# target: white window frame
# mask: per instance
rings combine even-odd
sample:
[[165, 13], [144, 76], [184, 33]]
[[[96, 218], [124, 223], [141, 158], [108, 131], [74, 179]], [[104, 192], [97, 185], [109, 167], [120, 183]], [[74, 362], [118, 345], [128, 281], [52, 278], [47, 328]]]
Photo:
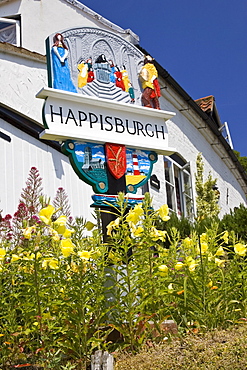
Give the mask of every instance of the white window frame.
[[10, 43], [12, 44], [19, 47], [21, 46], [21, 37], [20, 24], [20, 20], [9, 18], [0, 18], [0, 22], [8, 24], [6, 27], [7, 28], [0, 29], [0, 34], [2, 30], [6, 30], [10, 28], [14, 25], [15, 25], [15, 30], [16, 42], [14, 43]]
[[[194, 207], [193, 192], [191, 175], [190, 170], [190, 164], [189, 162], [182, 166], [173, 159], [169, 157], [164, 157], [164, 161], [169, 162], [171, 167], [169, 171], [170, 181], [165, 178], [167, 201], [169, 207], [171, 211], [176, 213], [179, 216], [183, 215], [184, 216], [191, 219], [194, 217]], [[184, 175], [188, 176], [189, 189], [185, 189]], [[171, 198], [169, 202], [168, 199], [167, 187], [171, 188]], [[190, 205], [191, 209], [188, 213], [187, 203], [186, 200], [189, 200]], [[175, 171], [178, 171], [178, 175], [179, 176], [175, 177]], [[179, 200], [180, 202], [180, 208], [179, 205]]]

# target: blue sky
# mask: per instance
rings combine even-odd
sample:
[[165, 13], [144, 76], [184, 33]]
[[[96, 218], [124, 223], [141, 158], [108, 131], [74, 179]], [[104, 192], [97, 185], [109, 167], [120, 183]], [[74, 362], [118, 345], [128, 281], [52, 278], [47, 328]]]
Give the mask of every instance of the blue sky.
[[115, 2], [111, 0], [81, 0], [82, 3], [109, 20], [125, 29], [129, 28], [140, 37], [140, 45], [150, 53], [171, 75], [193, 99], [214, 95], [221, 122], [228, 122], [234, 147], [243, 156], [247, 156], [247, 120], [246, 115], [247, 95], [247, 0], [208, 0], [204, 2], [197, 0], [125, 0], [121, 2]]

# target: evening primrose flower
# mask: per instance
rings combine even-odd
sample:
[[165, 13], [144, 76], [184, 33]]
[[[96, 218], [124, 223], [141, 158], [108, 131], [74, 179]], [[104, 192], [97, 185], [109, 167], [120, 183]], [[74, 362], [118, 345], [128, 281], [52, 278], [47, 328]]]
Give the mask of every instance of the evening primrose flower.
[[20, 259], [21, 259], [21, 257], [15, 254], [12, 254], [11, 261], [12, 262], [14, 262]]
[[114, 228], [119, 226], [119, 224], [120, 220], [119, 217], [109, 223], [106, 227], [107, 229], [107, 235], [111, 236], [112, 232], [112, 231]]
[[74, 247], [74, 245], [71, 240], [71, 239], [67, 238], [69, 239], [65, 239], [61, 240], [60, 245], [62, 253], [64, 257], [68, 257], [73, 253], [75, 245]]
[[91, 255], [91, 253], [87, 251], [83, 250], [85, 251], [78, 251], [78, 256], [83, 260], [89, 261], [88, 260], [90, 259]]
[[163, 221], [167, 221], [171, 218], [167, 215], [169, 214], [169, 209], [167, 204], [163, 205], [159, 208], [158, 213], [160, 217]]
[[151, 238], [155, 241], [160, 240], [164, 242], [166, 240], [167, 232], [162, 230], [159, 230], [154, 227], [152, 227], [150, 233]]
[[57, 231], [53, 229], [51, 229], [52, 235], [52, 239], [55, 241], [59, 241], [60, 239], [60, 237]]
[[27, 227], [25, 230], [24, 228], [23, 235], [25, 239], [27, 239], [31, 239], [31, 238], [33, 231], [37, 230], [36, 229], [36, 226], [34, 225], [30, 227]]
[[79, 272], [79, 268], [77, 264], [75, 262], [71, 262], [71, 269], [74, 273], [78, 273]]
[[224, 256], [225, 254], [225, 252], [222, 246], [220, 246], [217, 250], [215, 254], [217, 256]]
[[6, 254], [6, 250], [4, 248], [0, 248], [0, 260], [3, 260]]
[[245, 256], [247, 249], [246, 250], [246, 245], [245, 245], [241, 243], [238, 243], [234, 245], [234, 249], [235, 253], [241, 256]]
[[211, 279], [207, 285], [208, 288], [211, 288], [213, 285], [213, 283]]
[[53, 222], [53, 226], [54, 228], [58, 233], [59, 234], [64, 234], [66, 230], [66, 226], [67, 218], [65, 215], [60, 215], [62, 216], [59, 216], [57, 220]]
[[[200, 246], [201, 244], [201, 253], [204, 254], [208, 251], [208, 244], [205, 242], [201, 242]], [[198, 244], [197, 249], [198, 253], [200, 253], [200, 247]]]
[[228, 231], [225, 231], [223, 235], [222, 234], [222, 238], [227, 245], [228, 243], [228, 239], [229, 235]]
[[188, 267], [190, 272], [194, 272], [197, 265], [198, 264], [194, 262], [196, 261], [192, 262], [191, 262]]
[[182, 269], [184, 265], [184, 263], [182, 262], [177, 262], [175, 266], [174, 267], [176, 271], [178, 271]]
[[190, 272], [194, 272], [197, 265], [198, 265], [194, 259], [190, 256], [188, 257], [186, 257], [186, 263], [188, 267]]
[[215, 263], [216, 263], [218, 267], [224, 267], [226, 261], [218, 258], [215, 258]]
[[44, 259], [42, 262], [42, 268], [46, 269], [48, 266], [52, 269], [57, 269], [59, 268], [58, 264], [58, 260], [52, 259]]
[[143, 233], [144, 229], [142, 228], [144, 227], [138, 226], [133, 233], [134, 235], [134, 236], [138, 237], [139, 236]]
[[163, 264], [164, 265], [160, 265], [158, 268], [160, 272], [160, 275], [163, 276], [167, 276], [168, 274], [169, 269], [168, 269], [167, 265]]
[[182, 243], [183, 247], [188, 248], [193, 244], [193, 240], [191, 238], [187, 237], [186, 238], [182, 240]]
[[133, 210], [132, 208], [127, 215], [126, 217], [126, 221], [129, 223], [130, 222], [134, 223], [136, 225], [142, 215], [143, 215], [144, 211], [141, 205], [142, 204], [136, 204]]
[[206, 233], [202, 233], [200, 236], [200, 242], [202, 243], [207, 242], [207, 234]]
[[74, 229], [66, 229], [64, 233], [63, 234], [63, 235], [66, 239], [71, 237], [72, 233], [76, 232], [75, 231]]
[[51, 205], [48, 205], [48, 206], [40, 210], [42, 211], [39, 212], [39, 216], [42, 221], [46, 224], [48, 225], [48, 224], [50, 225], [52, 221], [51, 220], [52, 216], [55, 212], [55, 208]]

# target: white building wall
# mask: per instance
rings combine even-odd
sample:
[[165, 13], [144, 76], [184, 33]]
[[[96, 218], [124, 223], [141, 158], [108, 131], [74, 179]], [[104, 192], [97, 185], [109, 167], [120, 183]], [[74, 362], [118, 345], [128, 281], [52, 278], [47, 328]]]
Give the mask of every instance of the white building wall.
[[47, 79], [46, 62], [44, 57], [37, 55], [33, 55], [29, 52], [23, 53], [19, 52], [18, 49], [10, 45], [4, 45], [0, 49], [0, 78], [1, 82], [0, 87], [0, 97], [2, 103], [12, 108], [38, 122], [42, 124], [42, 113], [43, 99], [38, 99], [34, 96], [44, 87], [47, 86]]
[[7, 2], [0, 1], [0, 17], [4, 17], [21, 14], [22, 43], [22, 47], [45, 55], [45, 41], [48, 36], [59, 31], [61, 31], [67, 28], [78, 27], [96, 27], [115, 32], [127, 40], [134, 38], [138, 39], [138, 37], [128, 30], [126, 31], [110, 22], [105, 19], [76, 0], [11, 0]]
[[0, 120], [0, 131], [11, 137], [11, 143], [0, 138], [0, 172], [2, 176], [0, 183], [0, 209], [3, 210], [3, 215], [8, 213], [13, 214], [17, 209], [22, 189], [26, 187], [26, 181], [28, 177], [31, 167], [36, 167], [42, 177], [43, 193], [53, 200], [59, 187], [64, 188], [67, 193], [73, 217], [78, 216], [83, 216], [84, 218], [93, 220], [92, 215], [93, 209], [89, 207], [93, 202], [91, 198], [93, 192], [90, 186], [81, 181], [75, 173], [70, 164], [68, 157], [47, 145], [39, 141], [1, 119]]

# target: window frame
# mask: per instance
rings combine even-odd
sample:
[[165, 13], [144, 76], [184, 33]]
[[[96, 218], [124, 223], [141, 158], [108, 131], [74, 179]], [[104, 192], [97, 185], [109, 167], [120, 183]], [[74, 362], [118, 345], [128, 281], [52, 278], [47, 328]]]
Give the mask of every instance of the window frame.
[[[171, 211], [176, 213], [178, 216], [182, 216], [192, 219], [195, 213], [194, 200], [193, 194], [192, 179], [190, 171], [190, 162], [187, 163], [180, 158], [178, 163], [175, 158], [164, 156], [164, 162], [170, 163], [169, 176], [172, 177], [167, 180], [167, 177], [165, 173], [165, 186], [168, 206]], [[185, 175], [188, 179], [189, 188], [186, 190]], [[168, 187], [173, 190], [170, 193], [170, 199], [168, 199], [168, 193], [167, 189]], [[190, 210], [188, 210], [188, 203], [190, 206]], [[177, 176], [175, 175], [177, 171]], [[184, 165], [181, 164], [184, 163]]]
[[15, 25], [15, 33], [16, 43], [12, 43], [7, 41], [3, 41], [1, 42], [6, 42], [10, 44], [14, 45], [18, 47], [21, 47], [21, 21], [20, 16], [15, 16], [11, 17], [0, 17], [0, 23], [6, 23], [9, 25], [4, 28], [0, 29], [0, 34], [2, 30], [7, 29], [13, 25]]

